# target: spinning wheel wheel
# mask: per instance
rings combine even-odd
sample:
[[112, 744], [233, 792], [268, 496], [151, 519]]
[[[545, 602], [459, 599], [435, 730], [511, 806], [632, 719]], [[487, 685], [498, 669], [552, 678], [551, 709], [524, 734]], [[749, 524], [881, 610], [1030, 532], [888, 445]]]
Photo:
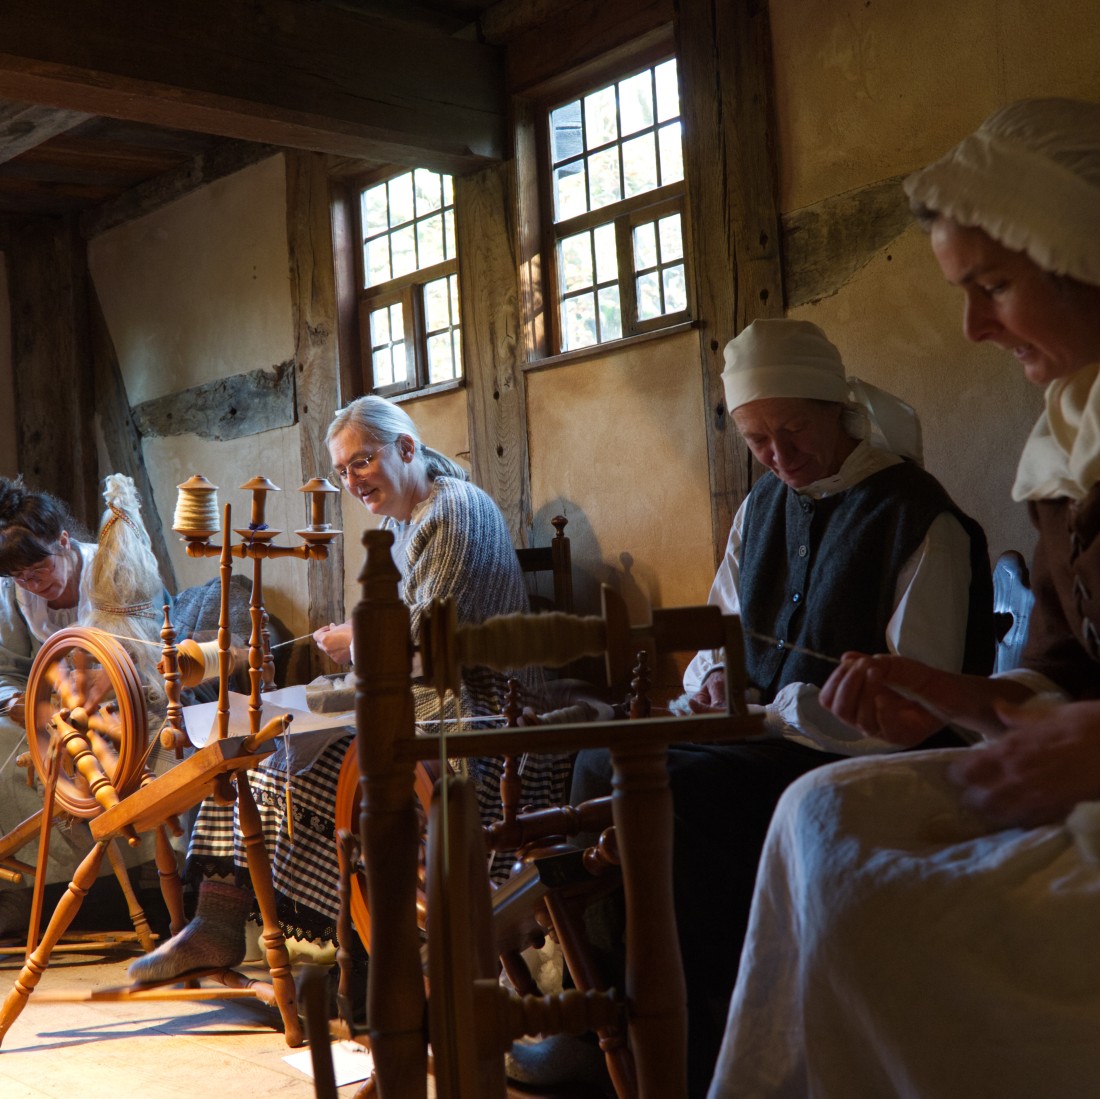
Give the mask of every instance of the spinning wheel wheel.
[[92, 628], [73, 627], [50, 636], [36, 656], [28, 680], [25, 709], [28, 744], [35, 771], [44, 785], [50, 781], [51, 751], [61, 752], [54, 796], [56, 807], [81, 820], [95, 817], [114, 801], [130, 792], [140, 778], [148, 736], [146, 710], [140, 679], [129, 654], [114, 637]]
[[[355, 751], [349, 749], [344, 758], [338, 780], [335, 807], [335, 822], [337, 830], [344, 830], [358, 837], [360, 808], [358, 763]], [[421, 869], [416, 901], [418, 925], [423, 932], [426, 926], [427, 901], [425, 893], [424, 871], [427, 830], [427, 818], [438, 773], [437, 767], [430, 763], [419, 763], [415, 769], [414, 791], [421, 820]], [[365, 877], [361, 870], [355, 870], [351, 876], [350, 901], [352, 920], [364, 948], [370, 953], [371, 923]]]

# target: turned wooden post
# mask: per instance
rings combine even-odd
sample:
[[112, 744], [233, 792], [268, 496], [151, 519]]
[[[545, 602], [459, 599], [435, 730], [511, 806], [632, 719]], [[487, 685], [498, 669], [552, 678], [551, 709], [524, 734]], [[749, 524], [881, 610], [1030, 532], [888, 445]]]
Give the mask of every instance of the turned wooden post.
[[395, 639], [409, 638], [410, 612], [398, 594], [399, 573], [391, 558], [392, 533], [374, 529], [363, 536], [368, 555], [361, 575], [364, 596], [352, 615], [355, 659], [357, 748], [360, 774], [360, 833], [371, 918], [371, 961], [368, 978], [368, 1026], [381, 1094], [387, 1099], [422, 1099], [426, 1096], [427, 1058], [424, 1028], [425, 999], [416, 908], [416, 892], [420, 827], [414, 801], [414, 763], [395, 761], [395, 743], [414, 736], [414, 711], [409, 683], [412, 643], [395, 643]]
[[686, 994], [672, 897], [672, 860], [673, 808], [667, 773], [667, 751], [663, 745], [623, 746], [612, 748], [613, 774], [612, 808], [626, 903], [626, 993], [630, 1007], [629, 1032], [640, 1088], [639, 1099], [685, 1099], [687, 1091], [686, 1066]]

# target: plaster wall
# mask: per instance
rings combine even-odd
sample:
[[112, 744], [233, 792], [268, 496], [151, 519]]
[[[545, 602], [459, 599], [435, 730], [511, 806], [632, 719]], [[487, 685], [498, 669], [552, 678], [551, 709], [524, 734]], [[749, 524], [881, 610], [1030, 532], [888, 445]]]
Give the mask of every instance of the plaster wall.
[[648, 622], [651, 608], [704, 602], [713, 576], [706, 443], [703, 427], [697, 333], [691, 330], [527, 375], [527, 389], [531, 482], [535, 517], [532, 544], [546, 544], [553, 535], [550, 519], [559, 513], [568, 517], [578, 612], [595, 614], [599, 606], [599, 585], [606, 582], [624, 596], [633, 622]]
[[214, 182], [146, 216], [123, 224], [95, 238], [89, 245], [89, 263], [122, 368], [131, 404], [258, 368], [269, 368], [294, 356], [286, 227], [285, 165], [282, 156], [276, 156]]
[[[105, 314], [131, 405], [193, 386], [294, 358], [283, 157], [276, 156], [202, 188], [152, 213], [104, 233], [89, 244], [89, 266]], [[297, 544], [293, 531], [308, 522], [308, 503], [297, 491], [304, 481], [299, 455], [298, 428], [294, 425], [235, 440], [211, 440], [192, 435], [145, 439], [144, 455], [180, 589], [216, 578], [217, 559], [191, 559], [170, 531], [179, 483], [200, 472], [219, 487], [219, 503], [232, 505], [234, 527], [248, 526], [251, 495], [238, 487], [258, 473], [267, 476], [284, 491], [268, 494], [267, 525], [288, 532], [278, 544]], [[309, 631], [304, 599], [305, 563], [294, 559], [264, 562], [264, 601], [295, 637]], [[235, 561], [234, 570], [252, 577], [252, 562]]]
[[[1062, 0], [1037, 6], [1022, 0], [933, 0], [917, 6], [896, 0], [770, 0], [775, 60], [781, 212], [787, 213], [919, 167], [944, 153], [998, 106], [1029, 95], [1067, 95], [1100, 99], [1100, 18], [1093, 0]], [[1023, 507], [1008, 499], [1018, 453], [1041, 407], [1041, 393], [1024, 381], [1014, 360], [994, 347], [969, 345], [961, 334], [961, 295], [945, 284], [922, 232], [914, 226], [880, 252], [836, 293], [790, 314], [820, 324], [839, 347], [850, 370], [914, 403], [923, 420], [927, 467], [940, 478], [959, 504], [986, 527], [992, 556], [1014, 547], [1029, 557], [1035, 541]]]

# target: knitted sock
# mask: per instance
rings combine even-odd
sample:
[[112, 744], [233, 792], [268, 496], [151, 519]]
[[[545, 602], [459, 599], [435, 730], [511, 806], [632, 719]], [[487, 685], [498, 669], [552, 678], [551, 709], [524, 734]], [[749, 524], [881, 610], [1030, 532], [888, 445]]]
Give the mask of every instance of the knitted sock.
[[245, 925], [252, 903], [250, 894], [232, 884], [204, 880], [200, 885], [195, 916], [183, 930], [147, 955], [133, 962], [129, 968], [129, 975], [136, 982], [171, 981], [195, 970], [232, 967], [241, 963], [245, 954]]

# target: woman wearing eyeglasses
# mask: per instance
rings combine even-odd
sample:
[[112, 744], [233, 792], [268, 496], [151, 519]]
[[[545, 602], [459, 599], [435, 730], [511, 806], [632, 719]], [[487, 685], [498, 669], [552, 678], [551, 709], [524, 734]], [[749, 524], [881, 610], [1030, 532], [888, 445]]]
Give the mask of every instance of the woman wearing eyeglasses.
[[[326, 435], [335, 473], [352, 496], [382, 521], [394, 534], [393, 558], [402, 576], [401, 593], [411, 612], [411, 633], [415, 642], [432, 599], [453, 599], [460, 623], [474, 623], [498, 615], [528, 610], [526, 588], [504, 518], [491, 498], [467, 480], [462, 468], [422, 442], [408, 414], [381, 397], [366, 396], [339, 410]], [[306, 769], [292, 759], [288, 770], [267, 765], [250, 774], [272, 862], [280, 919], [290, 937], [333, 942], [339, 902], [333, 814], [338, 776], [351, 736], [329, 745]], [[254, 902], [248, 883], [244, 848], [231, 811], [206, 802], [192, 832], [186, 875], [200, 881], [195, 919], [180, 934], [131, 966], [130, 973], [138, 981], [172, 980], [194, 969], [237, 965], [245, 955], [245, 924]], [[570, 759], [564, 755], [529, 756], [523, 769], [522, 805], [544, 806], [565, 801]], [[500, 714], [507, 677], [484, 668], [463, 668], [460, 705], [465, 718]], [[471, 759], [469, 765], [487, 821], [499, 817], [500, 759]], [[351, 663], [350, 623], [320, 628], [314, 636], [319, 647], [338, 663]], [[414, 687], [416, 720], [428, 723], [440, 716], [437, 694], [427, 687]], [[493, 869], [506, 872], [510, 860], [498, 856]]]

